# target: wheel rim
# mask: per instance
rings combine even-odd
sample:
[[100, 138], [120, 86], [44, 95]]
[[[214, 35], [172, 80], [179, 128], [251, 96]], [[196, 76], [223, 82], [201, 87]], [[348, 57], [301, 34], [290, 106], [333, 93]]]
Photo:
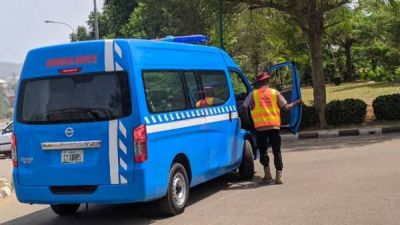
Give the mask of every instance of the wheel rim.
[[186, 200], [186, 193], [187, 191], [185, 179], [182, 173], [176, 173], [173, 179], [172, 192], [172, 196], [174, 201], [176, 205], [181, 206], [183, 206]]

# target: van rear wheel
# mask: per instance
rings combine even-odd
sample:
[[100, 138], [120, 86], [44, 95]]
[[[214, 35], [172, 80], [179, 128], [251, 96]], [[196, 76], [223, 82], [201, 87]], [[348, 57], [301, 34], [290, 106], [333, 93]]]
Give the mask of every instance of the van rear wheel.
[[189, 185], [188, 178], [186, 170], [182, 164], [178, 163], [174, 163], [170, 170], [169, 178], [168, 183], [167, 195], [161, 200], [162, 208], [163, 212], [167, 214], [168, 216], [172, 216], [177, 215], [183, 212], [186, 206], [189, 196]]
[[247, 140], [246, 139], [244, 144], [243, 151], [243, 155], [241, 164], [239, 168], [239, 174], [242, 179], [247, 180], [252, 179], [254, 176], [254, 159], [252, 147], [251, 143]]
[[71, 215], [75, 213], [77, 213], [76, 212], [80, 206], [80, 204], [58, 204], [56, 205], [50, 205], [52, 210], [57, 214], [61, 216]]

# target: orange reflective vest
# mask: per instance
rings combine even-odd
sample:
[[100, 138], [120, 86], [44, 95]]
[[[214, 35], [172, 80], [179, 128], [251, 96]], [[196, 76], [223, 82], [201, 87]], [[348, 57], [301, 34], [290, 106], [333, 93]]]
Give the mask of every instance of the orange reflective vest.
[[207, 98], [199, 100], [198, 102], [197, 100], [196, 106], [197, 108], [209, 106], [213, 105], [214, 98], [212, 97], [207, 97]]
[[255, 128], [259, 128], [266, 127], [275, 126], [279, 127], [281, 125], [280, 114], [280, 109], [278, 103], [278, 92], [274, 89], [266, 87], [262, 87], [262, 88], [254, 90], [253, 93], [254, 108], [251, 110], [251, 114], [254, 124]]

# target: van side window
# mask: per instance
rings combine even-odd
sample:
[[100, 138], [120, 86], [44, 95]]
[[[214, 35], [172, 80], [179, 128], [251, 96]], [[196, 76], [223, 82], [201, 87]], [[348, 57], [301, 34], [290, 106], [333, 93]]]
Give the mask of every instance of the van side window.
[[224, 104], [229, 98], [229, 90], [227, 80], [224, 71], [203, 71], [199, 72], [202, 85], [202, 93], [200, 101], [196, 105], [196, 107], [203, 107]]
[[200, 90], [197, 83], [196, 78], [196, 74], [193, 72], [185, 72], [184, 75], [188, 92], [189, 102], [190, 100], [191, 105], [194, 105], [199, 101], [200, 97]]
[[149, 110], [153, 113], [165, 112], [170, 111], [186, 109], [187, 105], [185, 94], [181, 77], [181, 73], [177, 71], [144, 71], [143, 73], [144, 85], [146, 94], [146, 98]]
[[234, 89], [235, 95], [246, 95], [248, 92], [247, 88], [238, 72], [231, 70], [230, 73], [230, 77], [231, 75], [232, 82]]

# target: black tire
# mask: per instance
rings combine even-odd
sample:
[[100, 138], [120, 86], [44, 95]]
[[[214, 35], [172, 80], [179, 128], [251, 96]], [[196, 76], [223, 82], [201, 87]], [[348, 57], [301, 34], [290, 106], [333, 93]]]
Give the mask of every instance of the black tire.
[[61, 216], [71, 215], [75, 213], [79, 209], [80, 205], [81, 204], [59, 204], [55, 205], [50, 205], [52, 210], [57, 214]]
[[189, 198], [189, 185], [188, 178], [186, 170], [182, 164], [178, 163], [174, 163], [171, 168], [168, 181], [168, 185], [167, 194], [161, 201], [162, 212], [169, 216], [174, 216], [183, 213]]
[[239, 174], [242, 179], [247, 180], [252, 179], [254, 176], [254, 159], [252, 147], [251, 143], [247, 140], [246, 139], [244, 144], [243, 151], [243, 155], [241, 164], [239, 168]]

